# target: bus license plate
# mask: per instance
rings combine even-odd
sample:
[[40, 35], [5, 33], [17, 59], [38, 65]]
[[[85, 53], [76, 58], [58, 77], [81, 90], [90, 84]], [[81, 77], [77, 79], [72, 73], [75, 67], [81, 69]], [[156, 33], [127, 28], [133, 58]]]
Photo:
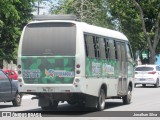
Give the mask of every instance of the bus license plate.
[[41, 91], [46, 92], [54, 92], [54, 88], [46, 87], [45, 87], [41, 89], [43, 90]]
[[145, 81], [145, 79], [140, 79], [140, 81]]

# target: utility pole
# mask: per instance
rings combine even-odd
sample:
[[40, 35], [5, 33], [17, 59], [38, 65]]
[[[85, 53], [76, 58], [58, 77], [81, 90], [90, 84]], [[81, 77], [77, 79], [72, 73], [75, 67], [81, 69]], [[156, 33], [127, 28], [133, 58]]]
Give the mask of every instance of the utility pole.
[[40, 8], [44, 8], [40, 6], [41, 1], [44, 1], [42, 0], [38, 0], [37, 2], [37, 6], [35, 6], [37, 9], [37, 14], [38, 16], [40, 12]]
[[81, 3], [80, 10], [81, 8], [80, 13], [80, 20], [82, 23], [83, 19], [83, 10], [84, 0], [81, 0]]
[[38, 10], [37, 11], [37, 15], [39, 15], [39, 11], [40, 7], [39, 6], [40, 2], [39, 4], [40, 1], [38, 0], [38, 4], [37, 8]]

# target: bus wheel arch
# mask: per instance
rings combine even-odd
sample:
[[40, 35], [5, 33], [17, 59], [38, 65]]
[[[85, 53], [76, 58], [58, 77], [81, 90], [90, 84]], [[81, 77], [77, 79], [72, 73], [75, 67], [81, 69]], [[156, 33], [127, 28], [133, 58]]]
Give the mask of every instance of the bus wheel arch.
[[99, 91], [99, 93], [101, 89], [103, 89], [105, 93], [105, 97], [107, 97], [107, 85], [104, 83], [103, 83], [100, 88]]

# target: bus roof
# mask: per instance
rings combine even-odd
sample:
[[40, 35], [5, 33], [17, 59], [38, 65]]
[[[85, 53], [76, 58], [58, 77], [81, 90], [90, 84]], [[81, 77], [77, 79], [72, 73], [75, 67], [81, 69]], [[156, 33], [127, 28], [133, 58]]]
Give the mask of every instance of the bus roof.
[[109, 29], [96, 26], [88, 24], [84, 22], [81, 22], [69, 20], [46, 20], [42, 21], [33, 21], [28, 24], [38, 23], [42, 23], [55, 22], [64, 22], [73, 23], [84, 32], [88, 33], [95, 34], [102, 36], [106, 36], [112, 38], [123, 40], [124, 40], [128, 41], [127, 37], [122, 33], [121, 32]]

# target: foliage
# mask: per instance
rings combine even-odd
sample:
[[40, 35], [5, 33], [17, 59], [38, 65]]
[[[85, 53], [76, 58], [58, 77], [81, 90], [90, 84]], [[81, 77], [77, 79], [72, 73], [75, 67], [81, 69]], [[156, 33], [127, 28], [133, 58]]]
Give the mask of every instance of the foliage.
[[[158, 44], [160, 38], [157, 37], [158, 34], [160, 35], [160, 11], [160, 4], [159, 0], [115, 0], [106, 0], [109, 7], [109, 11], [114, 19], [118, 21], [119, 23], [119, 30], [126, 34], [130, 41], [134, 50], [134, 51], [139, 50], [145, 49], [149, 48], [149, 49], [151, 53], [151, 61], [149, 62], [154, 63], [155, 61], [155, 51], [157, 51], [159, 49], [157, 44]], [[157, 31], [159, 31], [159, 32], [157, 35]], [[141, 7], [141, 11], [140, 9]], [[144, 21], [144, 25], [143, 23]]]
[[[150, 51], [151, 57], [150, 62], [153, 63], [155, 62], [155, 51], [159, 51], [160, 47], [158, 47], [160, 36], [160, 4], [159, 0], [75, 0], [59, 0], [59, 5], [57, 6], [53, 6], [52, 9], [52, 13], [55, 14], [73, 14], [77, 16], [80, 21], [83, 21], [92, 24], [104, 27], [106, 27], [118, 30], [124, 33], [129, 39], [132, 46], [134, 52], [138, 51], [137, 50], [141, 51], [144, 49], [149, 49]], [[113, 27], [113, 23], [114, 25], [116, 27]]]
[[105, 13], [107, 13], [107, 9], [103, 0], [59, 0], [59, 1], [57, 6], [53, 5], [52, 10], [51, 8], [52, 14], [71, 14], [75, 15], [78, 19], [80, 21], [87, 22], [87, 23], [103, 27], [113, 28], [114, 27], [111, 21], [109, 16]]
[[32, 15], [31, 16], [32, 8], [32, 4], [34, 0], [0, 0], [0, 39], [1, 43], [0, 46], [0, 66], [2, 69], [2, 60], [5, 60], [9, 62], [11, 60], [16, 60], [16, 58], [17, 56], [15, 51], [18, 43], [19, 41], [21, 31], [24, 25], [31, 19]]

